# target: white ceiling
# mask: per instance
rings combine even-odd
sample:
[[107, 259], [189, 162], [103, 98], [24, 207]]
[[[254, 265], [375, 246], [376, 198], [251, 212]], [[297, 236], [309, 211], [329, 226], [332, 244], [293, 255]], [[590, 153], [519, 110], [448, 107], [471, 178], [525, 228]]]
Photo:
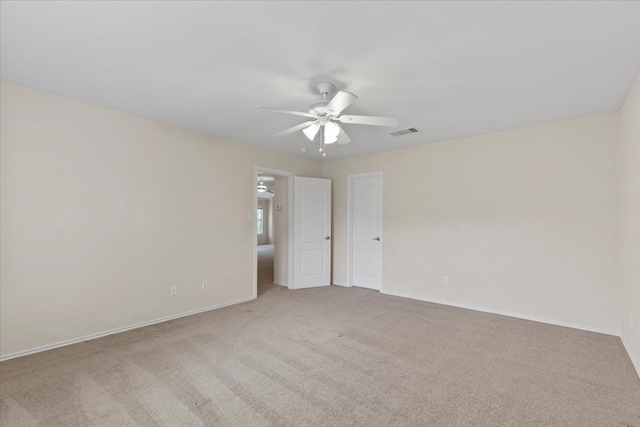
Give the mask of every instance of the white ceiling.
[[[301, 132], [280, 139], [269, 136], [305, 120], [301, 117], [280, 115], [251, 108], [257, 104], [304, 111], [318, 97], [314, 85], [324, 80], [361, 97], [344, 113], [398, 117], [399, 127], [419, 127], [422, 133], [394, 138], [386, 133], [393, 129], [343, 124], [353, 142], [345, 146], [331, 145], [327, 159], [360, 155], [408, 146], [618, 110], [640, 66], [640, 2], [176, 2], [1, 2], [1, 78], [6, 81], [204, 131], [232, 139], [297, 153], [301, 147], [312, 147]], [[320, 159], [315, 148], [303, 155]]]

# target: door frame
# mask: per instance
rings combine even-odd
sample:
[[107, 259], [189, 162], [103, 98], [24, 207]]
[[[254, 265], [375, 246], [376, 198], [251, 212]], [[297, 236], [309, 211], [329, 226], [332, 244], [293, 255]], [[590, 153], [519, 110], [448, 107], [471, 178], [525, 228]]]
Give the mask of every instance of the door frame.
[[[353, 220], [353, 205], [352, 198], [354, 190], [353, 188], [355, 179], [378, 176], [380, 179], [380, 218], [383, 225], [383, 171], [376, 171], [371, 172], [349, 175], [348, 176], [347, 211], [347, 283], [348, 287], [353, 287], [353, 268], [352, 264], [353, 260], [353, 244], [352, 240]], [[383, 275], [383, 261], [380, 266], [380, 287], [379, 292], [383, 293], [384, 286]], [[384, 258], [384, 236], [382, 235], [382, 241], [383, 243], [380, 248], [382, 261]]]
[[256, 214], [258, 206], [258, 196], [257, 185], [259, 172], [266, 174], [278, 176], [287, 177], [288, 188], [287, 189], [287, 207], [288, 217], [287, 226], [288, 252], [287, 256], [288, 260], [287, 271], [287, 288], [292, 289], [293, 267], [293, 183], [294, 173], [260, 166], [254, 166], [253, 193], [253, 210], [250, 217], [253, 223], [253, 299], [257, 298], [257, 229]]

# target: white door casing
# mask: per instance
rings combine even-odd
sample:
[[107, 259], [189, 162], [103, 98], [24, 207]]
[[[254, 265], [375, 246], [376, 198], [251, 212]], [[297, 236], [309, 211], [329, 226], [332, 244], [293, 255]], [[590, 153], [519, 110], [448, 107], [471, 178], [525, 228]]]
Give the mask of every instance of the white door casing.
[[293, 277], [294, 289], [310, 288], [318, 286], [329, 286], [331, 282], [331, 179], [309, 178], [297, 176], [294, 178], [293, 203]]
[[382, 172], [376, 172], [349, 176], [349, 199], [350, 239], [350, 259], [351, 285], [370, 289], [381, 290], [382, 282]]

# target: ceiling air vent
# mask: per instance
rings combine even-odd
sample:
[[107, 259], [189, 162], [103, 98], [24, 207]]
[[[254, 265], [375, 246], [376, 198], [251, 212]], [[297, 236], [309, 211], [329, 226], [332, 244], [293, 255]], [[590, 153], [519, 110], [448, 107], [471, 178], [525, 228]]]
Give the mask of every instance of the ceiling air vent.
[[389, 132], [389, 134], [395, 137], [410, 134], [417, 133], [421, 131], [417, 128], [413, 127], [409, 128], [403, 129], [397, 131]]

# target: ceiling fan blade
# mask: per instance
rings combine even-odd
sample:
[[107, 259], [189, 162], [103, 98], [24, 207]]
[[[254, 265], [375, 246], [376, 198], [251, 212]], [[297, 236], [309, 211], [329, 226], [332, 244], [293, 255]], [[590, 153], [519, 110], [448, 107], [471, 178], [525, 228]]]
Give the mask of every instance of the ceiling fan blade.
[[398, 125], [398, 119], [395, 118], [385, 117], [365, 116], [353, 115], [343, 115], [336, 118], [342, 123], [368, 125], [381, 126], [392, 127]]
[[275, 108], [271, 107], [261, 106], [255, 106], [254, 109], [264, 109], [269, 111], [287, 114], [296, 115], [304, 117], [315, 118], [315, 116], [309, 113], [282, 109]]
[[326, 110], [333, 111], [333, 115], [338, 115], [346, 108], [359, 98], [357, 96], [349, 92], [339, 91], [331, 100], [326, 106]]
[[340, 132], [337, 137], [337, 142], [339, 145], [343, 145], [347, 144], [351, 142], [351, 140], [348, 135], [344, 132], [344, 131], [340, 126]]
[[297, 131], [305, 128], [317, 122], [315, 121], [308, 121], [303, 123], [302, 123], [280, 132], [273, 135], [274, 137], [281, 136], [285, 136], [293, 133]]

